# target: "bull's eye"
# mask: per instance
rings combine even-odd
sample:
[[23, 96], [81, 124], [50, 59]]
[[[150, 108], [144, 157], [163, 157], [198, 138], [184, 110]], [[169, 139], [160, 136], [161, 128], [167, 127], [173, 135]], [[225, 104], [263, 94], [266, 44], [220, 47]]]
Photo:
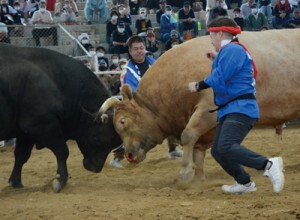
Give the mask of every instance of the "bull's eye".
[[123, 126], [125, 123], [125, 119], [124, 118], [120, 120], [120, 122]]

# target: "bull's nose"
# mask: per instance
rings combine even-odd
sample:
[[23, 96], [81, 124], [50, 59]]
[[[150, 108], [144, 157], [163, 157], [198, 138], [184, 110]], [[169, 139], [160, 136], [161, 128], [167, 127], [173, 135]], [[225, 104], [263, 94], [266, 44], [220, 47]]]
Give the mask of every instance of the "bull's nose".
[[131, 163], [138, 163], [138, 162], [135, 158], [134, 160], [134, 155], [131, 153], [126, 153], [125, 155], [127, 160]]

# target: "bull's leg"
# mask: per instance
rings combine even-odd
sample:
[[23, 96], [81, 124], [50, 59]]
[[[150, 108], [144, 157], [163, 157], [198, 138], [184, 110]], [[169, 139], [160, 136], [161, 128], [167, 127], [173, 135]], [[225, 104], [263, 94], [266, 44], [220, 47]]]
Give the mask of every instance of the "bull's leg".
[[194, 157], [195, 168], [195, 172], [196, 178], [201, 180], [205, 180], [204, 169], [204, 160], [206, 152], [207, 151], [201, 151], [200, 149], [196, 148], [194, 148], [194, 153], [193, 157]]
[[33, 147], [33, 143], [26, 138], [21, 136], [17, 138], [15, 150], [14, 152], [15, 160], [14, 166], [10, 177], [8, 182], [9, 182], [10, 185], [15, 188], [19, 188], [23, 187], [22, 181], [21, 178], [22, 169], [23, 165], [27, 162], [31, 154], [32, 149]]
[[193, 150], [196, 143], [201, 136], [205, 134], [209, 131], [216, 126], [216, 114], [214, 113], [212, 114], [208, 112], [209, 107], [205, 101], [203, 103], [199, 103], [196, 109], [190, 119], [188, 123], [181, 136], [181, 141], [183, 148], [182, 167], [180, 173], [184, 181], [185, 180], [190, 180], [194, 178], [195, 172], [195, 166], [193, 162]]
[[69, 155], [69, 151], [67, 145], [63, 139], [59, 139], [62, 141], [57, 141], [51, 144], [50, 144], [48, 148], [55, 154], [57, 162], [57, 172], [56, 177], [53, 182], [53, 191], [56, 193], [60, 192], [63, 187], [64, 187], [68, 180], [68, 175], [67, 164], [66, 162]]

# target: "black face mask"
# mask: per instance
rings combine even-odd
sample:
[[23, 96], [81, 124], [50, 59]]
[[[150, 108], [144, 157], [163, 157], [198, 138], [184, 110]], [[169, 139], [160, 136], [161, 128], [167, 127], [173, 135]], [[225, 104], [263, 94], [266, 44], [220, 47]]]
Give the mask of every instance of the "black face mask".
[[99, 66], [99, 70], [101, 71], [105, 71], [106, 69], [106, 67], [104, 66]]

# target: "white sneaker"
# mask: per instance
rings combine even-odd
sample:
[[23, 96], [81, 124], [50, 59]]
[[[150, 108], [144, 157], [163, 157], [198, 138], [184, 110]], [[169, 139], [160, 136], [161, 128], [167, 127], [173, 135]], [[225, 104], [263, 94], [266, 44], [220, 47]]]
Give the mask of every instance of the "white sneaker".
[[115, 168], [121, 169], [124, 168], [119, 159], [112, 159], [109, 164], [111, 166]]
[[247, 193], [257, 191], [257, 189], [255, 183], [252, 181], [250, 184], [250, 186], [248, 186], [241, 184], [237, 183], [237, 182], [233, 185], [223, 185], [222, 188], [223, 192], [227, 193], [238, 194]]
[[274, 192], [278, 193], [283, 190], [284, 185], [284, 181], [283, 166], [283, 162], [281, 157], [273, 157], [275, 158], [270, 158], [269, 161], [273, 163], [272, 164], [270, 168], [266, 170], [265, 171], [263, 175], [268, 177], [272, 183]]
[[177, 147], [176, 147], [174, 151], [168, 152], [168, 158], [172, 160], [175, 159], [177, 158], [175, 157], [182, 157], [183, 153], [183, 151]]

